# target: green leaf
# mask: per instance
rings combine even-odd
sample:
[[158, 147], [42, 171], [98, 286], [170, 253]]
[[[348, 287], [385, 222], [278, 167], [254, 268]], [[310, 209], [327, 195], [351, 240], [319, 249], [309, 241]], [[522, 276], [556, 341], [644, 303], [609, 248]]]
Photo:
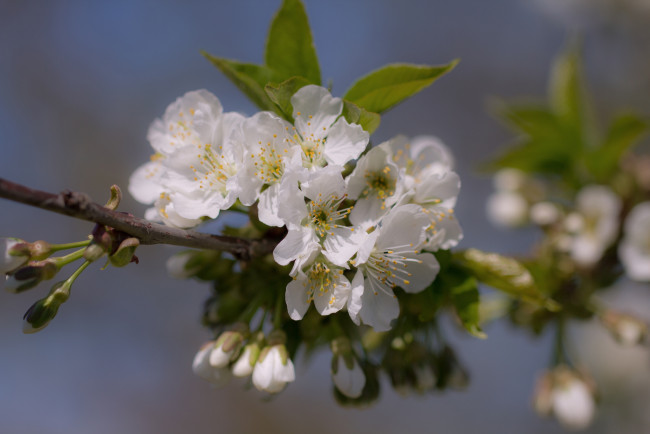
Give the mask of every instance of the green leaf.
[[550, 310], [556, 310], [560, 307], [553, 301], [547, 298], [537, 287], [530, 272], [517, 260], [494, 253], [489, 253], [474, 249], [469, 249], [454, 254], [454, 259], [481, 282], [511, 295], [543, 306]]
[[603, 144], [587, 156], [587, 164], [590, 171], [598, 180], [604, 182], [608, 180], [617, 169], [621, 158], [633, 145], [637, 144], [639, 140], [648, 130], [648, 123], [644, 120], [633, 114], [625, 114], [614, 119], [611, 124]]
[[551, 72], [549, 87], [550, 102], [555, 112], [569, 123], [575, 125], [581, 125], [584, 112], [584, 95], [581, 80], [579, 46], [573, 42], [566, 51], [559, 55], [554, 62]]
[[320, 85], [321, 81], [319, 65], [306, 12], [301, 0], [284, 0], [281, 7], [276, 14], [271, 24], [267, 40], [265, 55], [265, 62], [268, 67], [278, 73], [279, 77], [278, 82], [294, 76], [303, 76], [311, 83]]
[[465, 279], [451, 290], [451, 299], [457, 314], [461, 322], [467, 331], [476, 337], [483, 339], [488, 336], [481, 330], [479, 324], [480, 317], [479, 314], [479, 298], [478, 285], [476, 279], [467, 275]]
[[560, 126], [556, 115], [546, 107], [534, 105], [524, 105], [520, 106], [507, 104], [502, 102], [497, 102], [492, 104], [492, 110], [511, 127], [516, 131], [535, 138], [544, 137], [551, 135], [557, 135]]
[[265, 86], [265, 91], [269, 98], [278, 106], [281, 111], [281, 114], [287, 119], [291, 121], [293, 120], [293, 108], [291, 102], [291, 98], [298, 90], [306, 85], [310, 84], [308, 80], [302, 77], [296, 76], [298, 77], [293, 77], [279, 84], [270, 83]]
[[262, 110], [275, 110], [275, 106], [266, 93], [264, 89], [267, 83], [278, 80], [275, 72], [265, 66], [245, 63], [213, 56], [203, 51], [202, 55], [210, 61]]
[[430, 85], [437, 79], [454, 68], [459, 61], [455, 60], [448, 64], [441, 66], [430, 66], [407, 64], [390, 64], [372, 72], [355, 82], [343, 97], [345, 99], [371, 112], [380, 113], [387, 110]]
[[342, 116], [350, 123], [355, 123], [360, 125], [366, 131], [371, 134], [377, 129], [380, 124], [381, 118], [379, 114], [369, 111], [347, 100], [343, 100], [343, 107]]

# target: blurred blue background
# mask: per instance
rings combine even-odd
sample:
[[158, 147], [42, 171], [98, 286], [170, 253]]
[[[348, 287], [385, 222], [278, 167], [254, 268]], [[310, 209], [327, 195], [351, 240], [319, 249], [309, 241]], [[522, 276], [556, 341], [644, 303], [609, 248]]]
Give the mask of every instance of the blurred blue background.
[[[165, 259], [177, 250], [170, 247], [144, 247], [139, 250], [140, 264], [104, 272], [93, 266], [75, 284], [72, 297], [46, 331], [33, 335], [21, 334], [21, 315], [48, 286], [20, 295], [0, 293], [0, 433], [241, 433], [418, 432], [545, 433], [562, 432], [555, 422], [538, 419], [529, 404], [536, 375], [547, 366], [551, 344], [549, 335], [534, 339], [502, 322], [487, 327], [488, 341], [479, 341], [448, 326], [462, 360], [471, 371], [472, 381], [467, 391], [403, 398], [385, 386], [380, 402], [367, 410], [350, 410], [337, 407], [330, 393], [329, 354], [318, 356], [309, 366], [297, 362], [297, 382], [269, 402], [255, 390], [244, 390], [239, 382], [216, 391], [192, 374], [190, 365], [196, 350], [210, 335], [199, 325], [200, 306], [210, 291], [207, 285], [170, 279], [165, 275]], [[219, 97], [227, 111], [254, 112], [254, 108], [198, 51], [260, 63], [269, 22], [280, 1], [243, 0], [198, 2], [113, 0], [109, 2], [69, 1], [35, 2], [0, 1], [0, 176], [33, 187], [55, 192], [65, 189], [84, 191], [101, 203], [113, 182], [126, 190], [129, 174], [152, 153], [145, 137], [149, 125], [175, 98], [192, 89], [207, 88]], [[508, 232], [490, 227], [483, 215], [484, 202], [491, 189], [488, 175], [478, 175], [477, 167], [511, 138], [487, 112], [489, 98], [544, 97], [549, 63], [571, 33], [581, 29], [584, 38], [586, 70], [599, 112], [609, 114], [612, 106], [634, 108], [646, 114], [650, 111], [650, 8], [645, 0], [600, 0], [328, 1], [305, 0], [325, 80], [332, 79], [333, 93], [340, 96], [356, 78], [388, 62], [443, 63], [461, 57], [461, 65], [430, 88], [385, 115], [374, 139], [375, 144], [398, 133], [438, 135], [453, 150], [463, 182], [457, 213], [466, 233], [463, 245], [509, 253], [525, 252], [538, 235], [531, 231]], [[594, 324], [573, 330], [578, 353], [601, 382], [602, 410], [590, 432], [650, 432], [648, 354], [646, 349], [618, 349]], [[0, 235], [65, 242], [84, 238], [93, 225], [0, 200]], [[611, 302], [650, 313], [646, 287], [610, 293]], [[145, 207], [126, 197], [121, 208], [142, 216]]]

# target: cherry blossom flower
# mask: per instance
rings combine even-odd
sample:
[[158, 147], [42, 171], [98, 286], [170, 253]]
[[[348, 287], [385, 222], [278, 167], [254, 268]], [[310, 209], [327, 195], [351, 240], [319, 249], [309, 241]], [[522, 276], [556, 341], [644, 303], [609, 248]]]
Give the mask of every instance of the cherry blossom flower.
[[463, 236], [462, 230], [454, 214], [454, 208], [460, 189], [460, 179], [453, 170], [453, 158], [448, 150], [437, 138], [429, 136], [419, 136], [410, 141], [405, 136], [399, 136], [389, 141], [393, 154], [393, 160], [399, 168], [404, 170], [404, 180], [406, 192], [398, 204], [412, 203], [421, 205], [424, 211], [430, 217], [430, 224], [427, 228], [427, 238], [426, 246], [428, 250], [447, 249], [456, 246]]
[[400, 199], [404, 189], [404, 171], [399, 169], [394, 162], [390, 142], [385, 142], [373, 148], [359, 160], [356, 167], [346, 180], [348, 187], [348, 194], [350, 199], [357, 201], [350, 215], [350, 220], [354, 225], [367, 228], [377, 223], [381, 217], [389, 211]]
[[301, 149], [291, 141], [289, 134], [290, 124], [269, 112], [259, 112], [244, 122], [239, 134], [235, 139], [246, 151], [244, 159], [245, 163], [243, 174], [239, 179], [241, 191], [239, 197], [242, 203], [248, 206], [258, 201], [258, 212], [260, 221], [270, 226], [284, 226], [284, 222], [278, 215], [279, 207], [279, 194], [298, 180], [290, 176], [285, 176], [285, 172], [292, 173], [302, 168], [301, 155]]
[[602, 256], [604, 252], [615, 240], [618, 233], [619, 215], [621, 207], [621, 200], [609, 187], [592, 185], [583, 188], [576, 197], [576, 220], [580, 220], [580, 224], [575, 224], [570, 253], [571, 257], [581, 266], [590, 266], [596, 263]]
[[371, 326], [377, 331], [384, 331], [390, 329], [390, 322], [399, 315], [399, 305], [393, 290], [397, 285], [409, 293], [417, 293], [426, 288], [435, 279], [440, 267], [432, 253], [421, 253], [420, 250], [426, 238], [426, 229], [430, 223], [429, 218], [418, 205], [409, 204], [393, 208], [381, 221], [378, 227], [368, 237], [352, 262], [359, 269], [352, 282], [351, 307], [360, 304], [359, 314], [348, 308], [351, 317], [357, 324], [360, 318], [364, 323]]
[[341, 168], [337, 166], [329, 166], [316, 173], [312, 173], [300, 187], [295, 183], [284, 191], [281, 197], [283, 206], [278, 213], [288, 228], [288, 233], [284, 240], [274, 249], [274, 258], [281, 266], [296, 260], [291, 275], [295, 276], [300, 269], [321, 252], [332, 264], [347, 268], [346, 263], [358, 250], [367, 233], [358, 228], [347, 226], [345, 221], [352, 208], [342, 208], [342, 203], [347, 197], [345, 183], [341, 174]]
[[232, 142], [231, 137], [238, 129], [244, 118], [237, 113], [224, 113], [218, 99], [204, 89], [187, 93], [169, 106], [162, 119], [157, 119], [150, 128], [148, 138], [156, 153], [152, 156], [152, 160], [136, 170], [130, 179], [129, 190], [138, 201], [149, 204], [157, 202], [148, 214], [153, 219], [160, 220], [172, 226], [191, 227], [200, 223], [202, 217], [216, 218], [221, 210], [229, 208], [237, 199], [240, 183], [235, 177], [242, 165], [244, 150]]
[[348, 123], [341, 115], [343, 108], [343, 102], [340, 98], [332, 97], [328, 90], [322, 87], [314, 85], [307, 85], [298, 90], [291, 98], [293, 109], [294, 126], [291, 130], [293, 134], [291, 140], [302, 149], [303, 166], [307, 168], [317, 168], [322, 167], [326, 164], [341, 166], [351, 160], [357, 159], [367, 146], [370, 135], [359, 125]]

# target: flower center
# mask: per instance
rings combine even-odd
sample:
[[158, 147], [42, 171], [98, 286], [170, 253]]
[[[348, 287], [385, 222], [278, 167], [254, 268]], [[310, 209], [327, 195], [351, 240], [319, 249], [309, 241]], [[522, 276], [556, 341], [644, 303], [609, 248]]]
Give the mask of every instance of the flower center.
[[366, 263], [361, 265], [366, 273], [370, 277], [371, 287], [376, 296], [379, 289], [392, 296], [394, 295], [387, 290], [387, 288], [394, 288], [398, 286], [406, 286], [410, 284], [409, 278], [413, 275], [407, 269], [410, 262], [422, 263], [422, 261], [406, 255], [415, 255], [420, 252], [414, 249], [412, 244], [409, 244], [380, 250], [374, 248]]
[[362, 193], [362, 197], [374, 196], [383, 200], [393, 195], [395, 191], [396, 181], [390, 174], [391, 168], [387, 164], [383, 169], [375, 171], [366, 171], [365, 178], [367, 185]]
[[237, 173], [237, 165], [230, 161], [223, 152], [223, 147], [219, 146], [216, 152], [211, 144], [199, 145], [196, 146], [199, 150], [198, 157], [200, 161], [198, 167], [191, 165], [190, 168], [194, 173], [194, 181], [198, 183], [201, 190], [205, 188], [218, 191], [224, 195], [227, 193], [226, 186], [227, 180]]
[[351, 211], [352, 207], [342, 209], [338, 209], [347, 196], [346, 194], [341, 197], [334, 195], [328, 196], [325, 200], [320, 193], [317, 199], [308, 203], [308, 222], [321, 239], [331, 233], [332, 228], [341, 227], [335, 222], [345, 219]]
[[[307, 301], [312, 302], [315, 296], [322, 296], [329, 292], [334, 290], [337, 286], [337, 283], [343, 273], [342, 269], [334, 267], [330, 267], [326, 264], [322, 262], [317, 262], [312, 265], [307, 274], [309, 280], [306, 284], [307, 294]], [[328, 304], [332, 304], [335, 300], [333, 294]]]
[[254, 175], [260, 179], [265, 183], [269, 184], [273, 184], [280, 180], [284, 171], [284, 167], [283, 154], [289, 152], [286, 147], [281, 151], [271, 142], [264, 143], [258, 141], [259, 149], [256, 154], [251, 154], [255, 170]]

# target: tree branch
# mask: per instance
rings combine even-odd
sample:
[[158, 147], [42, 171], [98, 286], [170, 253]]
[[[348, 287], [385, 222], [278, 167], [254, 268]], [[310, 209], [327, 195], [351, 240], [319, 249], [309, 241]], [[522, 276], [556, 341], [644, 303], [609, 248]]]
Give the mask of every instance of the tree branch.
[[65, 190], [58, 194], [37, 190], [0, 178], [0, 197], [53, 212], [88, 221], [112, 227], [127, 234], [139, 239], [141, 244], [166, 244], [201, 249], [219, 250], [229, 252], [239, 259], [246, 260], [270, 253], [277, 244], [277, 240], [265, 239], [247, 239], [225, 236], [213, 235], [190, 230], [184, 230], [155, 223], [124, 213], [111, 210], [92, 201], [87, 194]]

